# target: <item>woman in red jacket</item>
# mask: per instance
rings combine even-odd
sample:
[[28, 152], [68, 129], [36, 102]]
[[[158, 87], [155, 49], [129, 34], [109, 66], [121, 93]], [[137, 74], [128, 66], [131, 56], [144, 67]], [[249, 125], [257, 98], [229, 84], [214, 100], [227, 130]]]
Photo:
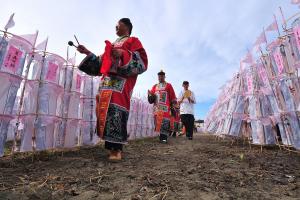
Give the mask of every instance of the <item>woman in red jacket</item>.
[[132, 25], [130, 19], [126, 18], [121, 18], [116, 27], [116, 33], [119, 38], [113, 43], [106, 41], [105, 53], [98, 57], [82, 45], [79, 45], [77, 49], [80, 53], [86, 54], [87, 56], [78, 67], [89, 75], [102, 76], [102, 82], [99, 87], [99, 92], [96, 98], [97, 104], [96, 108], [97, 122], [97, 133], [105, 142], [105, 148], [110, 151], [109, 158], [111, 160], [121, 160], [122, 156], [121, 155], [123, 144], [127, 143], [127, 123], [129, 112], [131, 95], [137, 79], [138, 75], [146, 71], [148, 63], [147, 55], [139, 39], [135, 37], [131, 37]]
[[[158, 77], [159, 83], [154, 85], [150, 91], [148, 91], [148, 97], [150, 101], [148, 102], [153, 103], [154, 103], [155, 131], [160, 133], [160, 141], [163, 143], [167, 143], [168, 136], [171, 131], [171, 118], [172, 114], [174, 117], [174, 106], [176, 103], [176, 96], [173, 88], [171, 84], [165, 81], [165, 72], [161, 71], [158, 73]], [[151, 99], [152, 97], [153, 101], [151, 102], [150, 98]]]

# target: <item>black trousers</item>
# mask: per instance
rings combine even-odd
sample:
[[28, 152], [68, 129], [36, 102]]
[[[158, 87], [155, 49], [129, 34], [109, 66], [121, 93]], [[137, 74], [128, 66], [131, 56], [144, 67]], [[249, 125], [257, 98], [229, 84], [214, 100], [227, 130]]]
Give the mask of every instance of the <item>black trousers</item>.
[[118, 143], [114, 143], [105, 141], [105, 149], [111, 150], [114, 151], [122, 151], [123, 149], [123, 144]]
[[194, 115], [190, 114], [181, 114], [180, 116], [182, 124], [185, 126], [186, 132], [186, 137], [191, 138], [193, 138], [194, 121], [195, 119], [194, 120]]

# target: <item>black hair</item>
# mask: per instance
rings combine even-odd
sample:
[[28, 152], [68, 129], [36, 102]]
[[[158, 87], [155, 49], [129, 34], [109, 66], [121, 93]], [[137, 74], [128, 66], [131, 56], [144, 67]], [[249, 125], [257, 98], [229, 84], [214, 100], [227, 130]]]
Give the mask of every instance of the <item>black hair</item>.
[[121, 22], [125, 24], [129, 30], [129, 35], [131, 35], [132, 30], [133, 26], [129, 18], [123, 18], [119, 20]]
[[189, 82], [187, 81], [183, 81], [183, 85], [189, 85]]
[[164, 74], [166, 73], [161, 70], [162, 71], [158, 72], [158, 75], [166, 75]]

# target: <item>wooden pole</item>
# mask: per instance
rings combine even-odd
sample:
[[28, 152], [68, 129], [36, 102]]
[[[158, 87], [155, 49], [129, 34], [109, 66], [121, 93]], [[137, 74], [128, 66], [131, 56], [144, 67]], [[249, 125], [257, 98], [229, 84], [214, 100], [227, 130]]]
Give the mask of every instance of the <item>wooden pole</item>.
[[26, 86], [28, 79], [28, 77], [30, 66], [34, 58], [35, 48], [36, 43], [38, 35], [38, 33], [40, 32], [36, 31], [36, 36], [33, 45], [30, 58], [25, 68], [25, 72], [24, 79], [23, 87], [21, 89], [21, 93], [19, 105], [17, 113], [17, 117], [16, 128], [14, 136], [14, 139], [11, 151], [12, 155], [12, 159], [14, 157], [14, 153], [17, 147], [17, 143], [19, 139], [19, 131], [20, 117], [23, 105], [24, 98]]
[[[34, 160], [34, 156], [36, 151], [36, 125], [38, 118], [39, 113], [38, 112], [40, 101], [39, 103], [40, 89], [42, 81], [41, 80], [42, 76], [42, 72], [40, 73], [39, 82], [39, 86], [37, 98], [37, 103], [35, 115], [36, 115], [34, 122], [34, 127], [32, 139], [32, 146], [33, 152], [32, 157], [32, 161]], [[42, 64], [42, 68], [44, 67], [46, 54], [46, 50], [48, 42], [48, 37], [46, 43], [43, 53]]]

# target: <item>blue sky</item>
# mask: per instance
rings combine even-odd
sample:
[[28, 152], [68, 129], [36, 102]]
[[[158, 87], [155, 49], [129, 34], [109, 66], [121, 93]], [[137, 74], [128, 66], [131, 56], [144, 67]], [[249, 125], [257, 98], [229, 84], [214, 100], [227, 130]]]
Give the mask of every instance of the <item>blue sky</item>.
[[[14, 12], [16, 25], [10, 31], [16, 34], [28, 34], [39, 30], [38, 43], [49, 36], [48, 51], [59, 54], [64, 57], [66, 56], [67, 41], [72, 40], [75, 33], [80, 41], [97, 54], [101, 54], [104, 48], [104, 40], [108, 39], [112, 41], [116, 40], [115, 29], [115, 24], [121, 17], [129, 17], [133, 23], [133, 36], [139, 37], [148, 53], [149, 61], [149, 70], [140, 76], [135, 89], [135, 93], [142, 95], [157, 81], [157, 72], [162, 69], [166, 72], [167, 79], [174, 87], [177, 95], [181, 89], [182, 80], [188, 80], [197, 98], [196, 113], [196, 118], [203, 118], [217, 97], [220, 87], [238, 70], [240, 59], [252, 45], [264, 26], [268, 26], [273, 21], [273, 13], [277, 16], [279, 23], [281, 19], [278, 7], [281, 6], [286, 17], [300, 11], [298, 7], [290, 4], [290, 0], [201, 0], [112, 0], [108, 1], [100, 0], [25, 0], [10, 0], [1, 2], [0, 11], [0, 26], [4, 27], [10, 15]], [[80, 55], [77, 58], [77, 64], [84, 57]], [[273, 33], [268, 33], [268, 37], [274, 37]], [[73, 48], [70, 53], [76, 53]]]

